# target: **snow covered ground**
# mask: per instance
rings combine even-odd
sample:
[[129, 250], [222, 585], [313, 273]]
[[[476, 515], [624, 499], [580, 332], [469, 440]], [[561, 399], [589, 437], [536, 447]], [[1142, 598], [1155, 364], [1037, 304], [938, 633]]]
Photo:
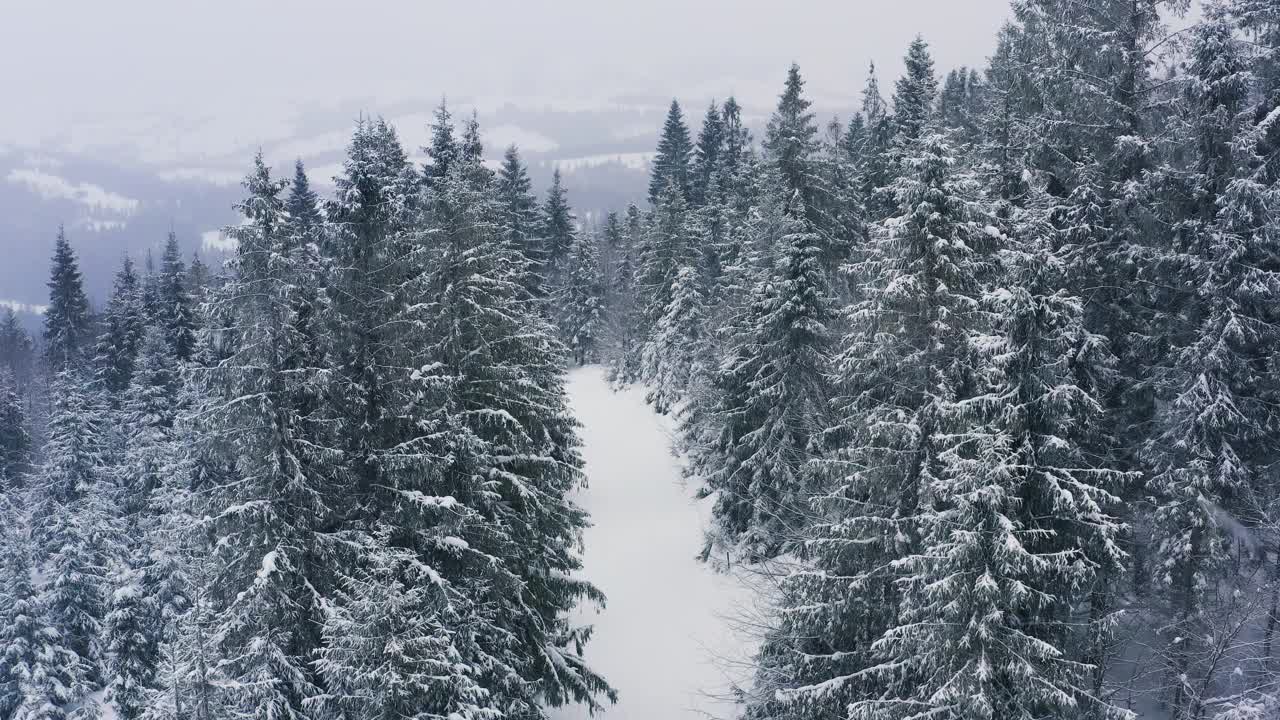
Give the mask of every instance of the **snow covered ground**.
[[[585, 575], [609, 597], [605, 611], [583, 610], [585, 619], [596, 624], [596, 634], [586, 650], [586, 658], [620, 692], [619, 702], [602, 713], [605, 720], [678, 720], [682, 718], [732, 718], [735, 708], [722, 697], [747, 649], [731, 620], [748, 601], [747, 590], [731, 577], [717, 573], [695, 558], [701, 547], [708, 503], [695, 504], [680, 475], [680, 460], [671, 454], [668, 425], [645, 404], [642, 390], [611, 391], [600, 368], [582, 368], [570, 373], [568, 388], [573, 407], [581, 424], [588, 484], [577, 500], [590, 512], [593, 525], [585, 534]], [[571, 707], [552, 712], [560, 720], [588, 718], [585, 708]]]

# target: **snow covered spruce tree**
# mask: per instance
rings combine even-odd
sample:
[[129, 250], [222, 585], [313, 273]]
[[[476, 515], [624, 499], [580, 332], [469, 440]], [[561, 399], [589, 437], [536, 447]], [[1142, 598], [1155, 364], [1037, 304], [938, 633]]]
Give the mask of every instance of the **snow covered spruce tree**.
[[392, 127], [380, 119], [361, 121], [354, 131], [342, 174], [336, 178], [336, 195], [328, 205], [322, 257], [327, 270], [325, 327], [329, 351], [325, 416], [332, 418], [336, 445], [343, 450], [341, 469], [348, 485], [344, 506], [336, 508], [346, 522], [368, 532], [394, 501], [378, 489], [396, 486], [385, 477], [392, 460], [402, 473], [410, 459], [395, 448], [419, 434], [406, 410], [415, 392], [409, 381], [415, 351], [407, 348], [412, 339], [400, 330], [404, 309], [411, 301], [405, 296], [404, 283], [415, 274], [408, 262], [410, 251], [406, 232], [414, 213], [420, 184]]
[[93, 393], [87, 391], [86, 371], [62, 370], [54, 379], [47, 442], [43, 450], [44, 461], [30, 488], [33, 530], [43, 582], [37, 587], [46, 618], [75, 662], [61, 671], [78, 679], [74, 687], [65, 690], [79, 699], [101, 681], [104, 657], [101, 628], [106, 611], [110, 565], [118, 556], [118, 529], [113, 527], [111, 507], [113, 489], [107, 463], [106, 409]]
[[832, 314], [830, 293], [823, 264], [822, 243], [805, 218], [803, 203], [794, 198], [786, 212], [780, 260], [770, 273], [762, 277], [746, 319], [749, 337], [745, 346], [736, 348], [730, 362], [741, 364], [721, 370], [743, 379], [743, 394], [727, 396], [717, 414], [736, 426], [737, 439], [718, 465], [708, 463], [705, 493], [716, 493], [715, 513], [723, 540], [749, 559], [770, 558], [789, 549], [807, 523], [807, 500], [817, 490], [808, 470], [809, 461], [819, 456], [828, 415], [831, 342], [828, 326]]
[[21, 323], [13, 309], [7, 306], [0, 315], [0, 367], [7, 368], [13, 375], [15, 380], [20, 387], [25, 385], [30, 381], [35, 359], [32, 339]]
[[[12, 720], [64, 720], [72, 714], [66, 710], [82, 700], [91, 689], [88, 679], [91, 672], [84, 659], [66, 644], [64, 634], [51, 623], [44, 596], [33, 583], [32, 543], [27, 524], [19, 521], [15, 506], [0, 496], [0, 516], [14, 520], [0, 527], [0, 581], [5, 589], [0, 592], [0, 696], [0, 716]], [[85, 708], [81, 716], [92, 717], [92, 708]]]
[[789, 213], [793, 204], [804, 211], [810, 229], [822, 243], [820, 260], [829, 286], [835, 287], [840, 281], [836, 270], [848, 258], [853, 240], [849, 205], [843, 202], [838, 188], [831, 186], [832, 177], [822, 171], [821, 145], [814, 113], [810, 110], [812, 102], [803, 96], [804, 83], [797, 64], [789, 68], [785, 86], [776, 110], [770, 118], [762, 143], [764, 162], [773, 166], [784, 188], [784, 207]]
[[204, 389], [204, 406], [198, 409], [198, 451], [218, 460], [225, 470], [216, 482], [198, 490], [214, 541], [216, 576], [211, 588], [212, 645], [218, 649], [220, 671], [227, 677], [225, 701], [232, 712], [279, 718], [310, 718], [305, 701], [319, 693], [312, 660], [321, 594], [332, 585], [333, 564], [329, 542], [318, 529], [329, 520], [333, 463], [338, 454], [328, 451], [313, 419], [300, 413], [297, 396], [318, 384], [316, 368], [294, 366], [300, 338], [295, 322], [296, 254], [289, 251], [281, 181], [272, 178], [260, 155], [244, 184], [247, 196], [239, 208], [247, 222], [227, 230], [238, 242], [232, 277], [210, 300], [214, 309], [234, 319], [230, 330], [214, 329], [227, 348], [227, 357], [196, 371], [196, 380]]
[[575, 243], [578, 231], [576, 218], [571, 209], [560, 171], [556, 169], [553, 173], [552, 183], [540, 211], [540, 250], [538, 254], [542, 263], [541, 270], [548, 295], [562, 299], [567, 276], [569, 255]]
[[640, 258], [645, 230], [643, 213], [632, 203], [627, 209], [622, 231], [623, 236], [616, 254], [612, 275], [608, 279], [611, 298], [608, 315], [611, 326], [611, 345], [608, 358], [610, 380], [623, 385], [638, 381], [640, 370], [640, 349], [643, 345], [645, 324], [643, 324], [644, 298], [639, 286]]
[[112, 293], [106, 305], [101, 320], [102, 330], [98, 340], [95, 356], [95, 369], [98, 380], [112, 396], [110, 400], [113, 406], [118, 406], [121, 396], [129, 386], [141, 341], [145, 319], [141, 284], [131, 260], [127, 255], [115, 277]]
[[690, 164], [694, 150], [692, 141], [678, 101], [672, 99], [660, 136], [650, 175], [649, 190], [649, 202], [656, 207], [664, 198], [669, 186], [674, 186], [681, 197], [688, 201], [690, 192]]
[[1207, 702], [1231, 688], [1216, 656], [1238, 657], [1248, 643], [1231, 639], [1216, 630], [1227, 617], [1244, 625], [1252, 612], [1239, 598], [1259, 591], [1240, 564], [1256, 565], [1232, 519], [1266, 517], [1258, 504], [1274, 493], [1262, 479], [1280, 451], [1275, 429], [1280, 420], [1265, 391], [1276, 384], [1263, 369], [1280, 348], [1276, 324], [1280, 285], [1273, 262], [1278, 253], [1274, 189], [1267, 187], [1265, 165], [1255, 137], [1242, 122], [1249, 97], [1250, 53], [1242, 51], [1233, 26], [1216, 6], [1212, 17], [1195, 28], [1187, 93], [1188, 144], [1196, 150], [1187, 196], [1193, 198], [1175, 235], [1179, 284], [1194, 290], [1180, 312], [1188, 326], [1157, 389], [1156, 431], [1144, 450], [1152, 468], [1151, 488], [1155, 503], [1153, 540], [1156, 592], [1153, 599], [1163, 620], [1160, 632], [1165, 646], [1159, 653], [1167, 680], [1171, 718], [1201, 718]]
[[[474, 626], [480, 622], [480, 608], [456, 582], [462, 559], [469, 558], [466, 528], [484, 524], [480, 511], [467, 504], [478, 488], [469, 484], [447, 490], [440, 481], [452, 446], [446, 429], [451, 420], [445, 392], [420, 382], [418, 369], [427, 363], [419, 313], [425, 301], [419, 295], [426, 244], [415, 242], [419, 188], [393, 130], [381, 120], [356, 126], [336, 200], [329, 206], [326, 261], [332, 268], [329, 285], [335, 331], [358, 347], [332, 345], [333, 355], [341, 361], [330, 406], [337, 435], [360, 453], [341, 466], [348, 484], [334, 499], [352, 505], [335, 517], [343, 550], [320, 624], [317, 667], [324, 691], [307, 700], [307, 707], [318, 716], [405, 717], [484, 717], [492, 697], [479, 685], [481, 675], [491, 664], [476, 643]], [[431, 183], [430, 194], [441, 192], [465, 161], [459, 159]], [[476, 562], [466, 566], [479, 577], [486, 563]], [[381, 633], [397, 631], [397, 641], [388, 643]]]
[[28, 426], [24, 403], [12, 371], [5, 367], [0, 367], [0, 495], [17, 492], [24, 487], [26, 476], [30, 470], [32, 458], [32, 437]]
[[1080, 365], [1089, 362], [1088, 352], [1106, 345], [1084, 329], [1081, 301], [1057, 289], [1065, 264], [1050, 254], [1043, 239], [1053, 234], [1045, 224], [1020, 227], [1002, 254], [1007, 285], [986, 294], [993, 334], [973, 333], [976, 353], [988, 368], [970, 395], [949, 401], [941, 408], [950, 430], [936, 476], [923, 489], [919, 550], [893, 562], [903, 575], [900, 617], [871, 647], [878, 663], [860, 672], [888, 691], [852, 704], [854, 718], [894, 718], [928, 712], [959, 718], [1124, 717], [1104, 701], [1095, 667], [1088, 664], [1089, 638], [1077, 628], [1098, 586], [1123, 568], [1124, 554], [1116, 540], [1122, 528], [1112, 515], [1126, 473], [1094, 465], [1083, 442], [1104, 407], [1089, 386], [1078, 383]]
[[822, 717], [861, 699], [882, 697], [892, 686], [865, 672], [879, 663], [874, 643], [897, 622], [903, 603], [901, 581], [909, 571], [893, 561], [917, 554], [922, 549], [922, 515], [930, 506], [929, 492], [943, 476], [943, 457], [952, 444], [949, 408], [971, 394], [976, 380], [969, 336], [976, 328], [984, 259], [975, 252], [980, 247], [976, 188], [966, 174], [957, 172], [954, 150], [941, 136], [931, 133], [913, 143], [902, 165], [907, 171], [893, 186], [899, 214], [879, 224], [854, 273], [862, 287], [862, 298], [847, 310], [851, 329], [835, 362], [836, 384], [831, 439], [838, 447], [820, 466], [829, 481], [812, 502], [816, 517], [801, 546], [809, 562], [786, 576], [780, 592], [779, 625], [770, 631], [759, 655], [761, 666], [753, 717], [789, 712], [805, 717]]
[[561, 365], [564, 350], [521, 283], [526, 259], [501, 238], [493, 188], [487, 171], [477, 162], [459, 164], [427, 197], [418, 251], [424, 272], [411, 286], [419, 302], [408, 311], [420, 329], [424, 356], [415, 377], [439, 427], [433, 441], [445, 444], [430, 494], [416, 493], [409, 502], [447, 501], [464, 526], [458, 537], [440, 536], [435, 554], [454, 568], [449, 576], [480, 609], [471, 632], [483, 655], [470, 662], [491, 696], [488, 707], [514, 718], [543, 718], [545, 706], [578, 702], [594, 708], [615, 693], [585, 664], [580, 653], [591, 632], [570, 622], [568, 612], [581, 601], [603, 602], [598, 589], [570, 575], [581, 565], [576, 549], [587, 517], [568, 497], [581, 480], [575, 423], [567, 408]]
[[166, 475], [173, 470], [174, 426], [179, 409], [180, 378], [176, 355], [163, 329], [151, 325], [144, 334], [133, 378], [119, 413], [127, 440], [115, 474], [118, 490], [115, 506], [120, 517], [122, 556], [116, 564], [103, 630], [106, 659], [107, 698], [121, 716], [131, 720], [142, 717], [151, 700], [160, 648], [167, 631], [165, 615], [185, 606], [185, 600], [175, 593], [172, 576], [180, 571], [173, 567], [175, 548], [156, 546], [163, 507], [153, 496], [167, 484]]
[[594, 233], [579, 232], [569, 258], [569, 270], [566, 280], [563, 336], [567, 338], [569, 349], [575, 362], [580, 365], [596, 361], [606, 328], [605, 290], [603, 286], [598, 247], [599, 240]]
[[662, 193], [644, 241], [639, 272], [638, 288], [644, 298], [644, 328], [647, 339], [642, 349], [641, 376], [649, 388], [648, 399], [660, 413], [667, 413], [682, 398], [696, 370], [695, 365], [702, 360], [704, 320], [706, 297], [697, 245], [698, 227], [681, 190], [673, 179]]
[[506, 148], [502, 164], [497, 175], [495, 188], [499, 205], [499, 224], [504, 237], [511, 247], [524, 255], [526, 261], [524, 286], [531, 296], [541, 301], [545, 296], [543, 268], [546, 262], [541, 241], [537, 200], [532, 192], [532, 183], [515, 145]]
[[57, 236], [52, 263], [51, 278], [48, 284], [50, 291], [49, 305], [44, 315], [44, 352], [50, 372], [55, 373], [69, 366], [80, 367], [86, 359], [92, 340], [92, 332], [89, 302], [83, 288], [83, 281], [75, 253], [66, 237], [64, 229], [60, 227]]
[[186, 266], [182, 260], [176, 235], [172, 231], [167, 236], [161, 259], [160, 269], [157, 277], [155, 315], [151, 320], [163, 329], [179, 361], [189, 361], [194, 348], [196, 323], [195, 312], [188, 282]]

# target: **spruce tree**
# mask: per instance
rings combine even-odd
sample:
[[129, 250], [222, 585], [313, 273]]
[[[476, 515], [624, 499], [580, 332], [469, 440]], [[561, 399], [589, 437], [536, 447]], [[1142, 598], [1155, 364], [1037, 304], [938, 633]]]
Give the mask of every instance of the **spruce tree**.
[[724, 463], [706, 476], [706, 493], [717, 492], [716, 514], [724, 541], [752, 559], [772, 557], [792, 546], [801, 529], [809, 496], [817, 490], [806, 466], [822, 452], [821, 436], [827, 427], [831, 341], [828, 326], [832, 319], [831, 298], [821, 260], [821, 242], [805, 221], [803, 208], [795, 200], [787, 211], [782, 239], [782, 255], [773, 271], [758, 285], [746, 322], [750, 332], [747, 346], [737, 348], [733, 359], [744, 364], [726, 371], [743, 377], [744, 393], [719, 410], [728, 422], [735, 422], [738, 437]]
[[893, 98], [893, 122], [895, 142], [901, 149], [904, 144], [922, 138], [934, 117], [938, 86], [934, 70], [934, 63], [927, 44], [921, 36], [917, 36], [909, 46], [905, 58], [906, 74], [897, 81]]
[[812, 102], [804, 97], [804, 82], [800, 75], [798, 65], [792, 64], [789, 69], [783, 92], [779, 98], [778, 105], [768, 124], [762, 145], [768, 162], [774, 165], [787, 191], [788, 203], [797, 192], [801, 203], [812, 204], [815, 198], [816, 171], [813, 164], [819, 148], [818, 131], [813, 114], [810, 110]]
[[649, 189], [649, 200], [651, 204], [657, 205], [669, 185], [673, 184], [684, 198], [688, 199], [690, 190], [690, 164], [693, 144], [678, 101], [673, 99], [668, 111], [660, 137], [655, 157], [651, 165]]
[[858, 116], [862, 123], [862, 130], [858, 132], [849, 132], [846, 137], [846, 147], [853, 160], [856, 170], [856, 184], [869, 221], [877, 222], [888, 217], [893, 213], [895, 206], [890, 186], [893, 176], [890, 157], [891, 138], [893, 134], [892, 119], [880, 90], [875, 64], [871, 63], [868, 70], [867, 80], [861, 95], [861, 108]]
[[[0, 580], [5, 588], [0, 597], [5, 602], [0, 608], [0, 715], [13, 720], [63, 720], [69, 716], [67, 709], [85, 698], [90, 691], [91, 668], [82, 657], [67, 646], [65, 634], [51, 623], [43, 595], [33, 583], [32, 543], [25, 524], [13, 521], [0, 528]], [[13, 508], [0, 496], [0, 515], [16, 519]]]
[[690, 194], [689, 200], [692, 206], [699, 207], [719, 199], [709, 196], [713, 176], [721, 167], [720, 155], [725, 142], [725, 127], [719, 106], [713, 100], [705, 115], [693, 154], [691, 171]]
[[315, 530], [329, 515], [326, 503], [334, 454], [327, 451], [295, 404], [300, 388], [317, 385], [313, 369], [290, 367], [300, 339], [294, 321], [296, 255], [288, 251], [287, 216], [280, 194], [285, 183], [272, 178], [260, 155], [245, 183], [247, 197], [239, 208], [248, 223], [227, 229], [238, 242], [233, 277], [214, 297], [211, 304], [235, 319], [234, 330], [226, 333], [230, 356], [214, 365], [200, 368], [196, 377], [205, 389], [206, 406], [199, 408], [199, 451], [217, 459], [226, 474], [199, 492], [215, 541], [216, 581], [212, 587], [211, 610], [216, 621], [210, 643], [220, 651], [220, 669], [231, 681], [228, 699], [235, 711], [279, 718], [310, 718], [305, 701], [319, 693], [310, 659], [316, 648], [310, 641], [315, 615], [330, 567], [318, 558], [326, 552], [326, 541]]
[[13, 308], [6, 307], [0, 315], [0, 367], [7, 368], [19, 386], [25, 386], [30, 380], [34, 367], [34, 359], [33, 344], [30, 336], [22, 324]]
[[956, 169], [954, 150], [936, 133], [914, 143], [906, 167], [911, 170], [894, 184], [896, 215], [876, 225], [865, 253], [851, 269], [862, 290], [860, 299], [846, 310], [850, 329], [834, 362], [835, 394], [832, 427], [825, 435], [836, 448], [817, 465], [824, 483], [810, 502], [816, 519], [805, 528], [802, 546], [808, 562], [787, 576], [781, 589], [779, 619], [760, 651], [762, 695], [750, 711], [763, 718], [786, 712], [817, 718], [844, 711], [857, 700], [892, 696], [895, 684], [868, 671], [881, 662], [874, 643], [898, 623], [906, 568], [895, 561], [921, 552], [922, 514], [930, 507], [928, 491], [941, 476], [952, 429], [947, 410], [972, 391], [974, 368], [970, 340], [977, 324], [983, 261], [975, 252], [981, 245], [973, 181]]
[[141, 284], [135, 272], [132, 260], [126, 256], [115, 278], [112, 294], [105, 308], [101, 322], [102, 332], [98, 339], [95, 362], [97, 377], [105, 390], [113, 395], [113, 402], [118, 402], [120, 394], [126, 389], [131, 381], [145, 320]]
[[144, 716], [150, 697], [151, 685], [156, 674], [159, 633], [144, 592], [142, 566], [144, 562], [140, 548], [133, 552], [113, 578], [114, 588], [109, 599], [109, 610], [103, 622], [103, 642], [105, 657], [105, 673], [107, 680], [106, 700], [114, 707], [119, 716], [128, 720], [136, 720]]
[[553, 173], [553, 179], [540, 213], [541, 255], [542, 269], [544, 281], [554, 293], [560, 292], [564, 286], [565, 276], [569, 254], [575, 243], [576, 227], [576, 219], [569, 204], [560, 171], [556, 169]]
[[504, 715], [492, 706], [490, 693], [478, 683], [477, 670], [470, 662], [472, 650], [464, 645], [471, 634], [467, 626], [474, 621], [463, 614], [478, 610], [410, 551], [390, 545], [384, 536], [376, 552], [371, 553], [373, 567], [350, 576], [325, 624], [325, 644], [316, 663], [327, 683], [328, 691], [312, 704], [336, 716], [350, 716], [380, 720], [430, 720], [447, 717], [463, 720], [491, 720]]
[[183, 362], [190, 360], [195, 346], [195, 311], [188, 286], [187, 271], [181, 256], [175, 233], [171, 232], [167, 236], [157, 279], [157, 301], [156, 314], [152, 321], [163, 328], [178, 359]]
[[570, 254], [565, 299], [565, 310], [563, 334], [568, 340], [569, 349], [576, 363], [580, 365], [596, 361], [605, 330], [605, 296], [596, 237], [592, 234], [584, 232], [577, 235], [574, 247]]
[[820, 260], [830, 286], [838, 281], [837, 270], [848, 257], [853, 240], [847, 209], [840, 207], [842, 200], [840, 188], [832, 185], [831, 173], [824, 173], [820, 155], [822, 149], [811, 101], [804, 96], [804, 84], [798, 65], [792, 64], [776, 109], [769, 121], [762, 144], [765, 160], [782, 184], [784, 207], [788, 212], [793, 205], [806, 211], [806, 220], [823, 245]]
[[64, 229], [59, 227], [52, 261], [51, 278], [48, 284], [50, 295], [48, 307], [44, 315], [44, 351], [50, 372], [58, 372], [67, 367], [81, 367], [91, 344], [91, 322], [89, 302], [83, 288], [83, 282], [74, 251], [66, 237]]
[[684, 335], [700, 325], [705, 296], [703, 284], [698, 270], [699, 260], [696, 244], [697, 227], [683, 194], [673, 181], [669, 183], [658, 203], [640, 249], [636, 290], [642, 304], [640, 333], [646, 340], [641, 359], [641, 376], [651, 388], [651, 399], [661, 412], [666, 412], [685, 390], [692, 367], [694, 347], [683, 342]]
[[547, 261], [541, 241], [538, 203], [532, 192], [532, 183], [516, 148], [513, 144], [506, 149], [501, 167], [498, 172], [495, 186], [501, 232], [511, 247], [524, 255], [527, 267], [524, 285], [533, 298], [543, 298], [546, 292], [544, 270]]
[[955, 131], [959, 140], [967, 144], [978, 141], [978, 122], [984, 102], [984, 87], [975, 69], [962, 66], [948, 73], [938, 97], [937, 116], [942, 127]]
[[100, 678], [104, 658], [101, 629], [106, 610], [109, 565], [118, 555], [118, 528], [112, 527], [111, 486], [107, 455], [106, 409], [86, 387], [84, 372], [69, 369], [59, 372], [52, 385], [52, 407], [43, 462], [36, 482], [31, 485], [35, 539], [40, 552], [40, 565], [45, 581], [39, 589], [40, 602], [61, 639], [62, 646], [75, 657], [73, 665], [62, 670], [96, 684]]
[[400, 290], [410, 272], [401, 260], [409, 254], [406, 233], [421, 182], [416, 180], [394, 130], [381, 119], [357, 124], [333, 201], [328, 205], [324, 260], [329, 269], [326, 285], [328, 305], [327, 330], [331, 360], [327, 413], [343, 420], [334, 428], [338, 445], [344, 452], [343, 472], [349, 475], [354, 492], [344, 513], [367, 520], [378, 517], [375, 489], [381, 485], [386, 463], [380, 455], [404, 441], [403, 412], [391, 409], [406, 397], [405, 338], [394, 326], [407, 301]]
[[[750, 132], [745, 126], [742, 119], [742, 108], [731, 95], [723, 104], [720, 115], [722, 142], [717, 164], [724, 177], [730, 179], [738, 177], [742, 165], [751, 149], [752, 142]], [[722, 185], [722, 189], [728, 191], [729, 187]]]
[[1225, 616], [1229, 602], [1219, 599], [1223, 593], [1240, 592], [1246, 580], [1237, 574], [1236, 538], [1222, 526], [1221, 513], [1240, 518], [1257, 515], [1253, 498], [1270, 494], [1256, 481], [1280, 451], [1274, 431], [1279, 419], [1263, 389], [1275, 382], [1259, 371], [1280, 347], [1275, 321], [1280, 282], [1267, 258], [1277, 258], [1276, 237], [1266, 229], [1275, 223], [1274, 207], [1267, 199], [1269, 189], [1258, 180], [1262, 163], [1255, 145], [1239, 125], [1249, 96], [1248, 59], [1238, 48], [1233, 24], [1218, 16], [1195, 28], [1187, 93], [1191, 140], [1197, 152], [1190, 196], [1196, 200], [1178, 233], [1178, 266], [1183, 285], [1195, 291], [1181, 312], [1191, 326], [1162, 378], [1155, 413], [1156, 431], [1145, 448], [1154, 472], [1152, 482], [1155, 498], [1154, 558], [1165, 626], [1167, 672], [1176, 679], [1169, 697], [1173, 718], [1194, 717], [1203, 712], [1205, 688], [1213, 686], [1214, 664], [1201, 662], [1201, 653], [1214, 653], [1210, 618]]
[[611, 300], [609, 308], [609, 317], [612, 327], [613, 346], [610, 353], [610, 378], [615, 383], [628, 384], [639, 380], [639, 350], [643, 341], [642, 314], [644, 310], [637, 283], [639, 270], [639, 254], [643, 230], [643, 217], [638, 207], [633, 204], [628, 206], [625, 223], [622, 229], [621, 247], [617, 254], [610, 282]]
[[425, 183], [430, 186], [444, 178], [451, 166], [457, 162], [462, 151], [457, 140], [452, 116], [448, 109], [446, 100], [442, 98], [440, 105], [436, 108], [430, 128], [430, 145], [422, 149], [429, 160], [423, 167], [422, 176]]
[[[446, 444], [433, 470], [442, 474], [423, 491], [405, 487], [405, 497], [414, 504], [437, 505], [433, 498], [448, 497], [453, 517], [464, 524], [463, 544], [442, 540], [434, 553], [452, 553], [463, 570], [457, 581], [476, 602], [492, 604], [493, 610], [476, 629], [476, 641], [492, 660], [482, 684], [496, 694], [493, 703], [515, 717], [542, 717], [542, 706], [580, 702], [593, 710], [614, 691], [582, 661], [581, 649], [591, 632], [570, 622], [567, 614], [578, 602], [604, 599], [592, 585], [570, 576], [581, 564], [576, 549], [586, 518], [569, 496], [581, 480], [581, 460], [577, 452], [576, 424], [568, 410], [560, 365], [563, 349], [529, 300], [520, 282], [523, 260], [499, 236], [493, 192], [477, 166], [463, 164], [427, 200], [423, 274], [414, 284], [414, 296], [423, 299], [411, 311], [422, 332], [424, 359], [415, 379], [420, 383], [424, 422], [428, 411], [437, 430], [422, 439]], [[493, 479], [477, 487], [478, 478]]]
[[989, 292], [983, 304], [992, 319], [971, 334], [975, 354], [996, 369], [981, 386], [944, 403], [943, 412], [952, 434], [943, 438], [937, 473], [923, 493], [933, 501], [920, 512], [920, 549], [896, 562], [903, 572], [901, 617], [871, 648], [880, 662], [862, 673], [889, 687], [885, 696], [853, 703], [851, 717], [899, 717], [902, 712], [930, 712], [958, 717], [1123, 717], [1125, 713], [1107, 704], [1095, 683], [1094, 670], [1076, 649], [1084, 646], [1073, 617], [1106, 578], [1123, 567], [1124, 553], [1117, 541], [1123, 527], [1111, 514], [1126, 473], [1095, 465], [1085, 441], [1104, 408], [1096, 389], [1080, 382], [1086, 363], [1106, 367], [1105, 342], [1085, 331], [1081, 300], [1057, 289], [1066, 264], [1048, 252], [1049, 227], [1035, 222], [1019, 227], [1019, 236], [995, 240], [1007, 245], [1002, 254], [1009, 285]]
[[24, 486], [32, 458], [32, 440], [27, 420], [23, 399], [19, 392], [13, 373], [7, 368], [0, 367], [0, 495], [20, 489]]

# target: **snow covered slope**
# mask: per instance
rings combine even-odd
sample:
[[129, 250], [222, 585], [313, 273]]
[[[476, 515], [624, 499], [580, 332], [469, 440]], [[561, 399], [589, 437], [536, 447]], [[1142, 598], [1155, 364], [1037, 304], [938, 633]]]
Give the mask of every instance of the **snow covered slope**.
[[[604, 720], [678, 720], [682, 718], [733, 717], [734, 707], [722, 699], [732, 668], [724, 660], [741, 658], [745, 649], [729, 621], [747, 601], [747, 592], [732, 578], [715, 572], [696, 559], [706, 518], [681, 480], [679, 459], [672, 456], [667, 425], [644, 402], [642, 389], [612, 393], [600, 368], [581, 368], [570, 373], [569, 394], [582, 429], [588, 486], [577, 499], [590, 512], [593, 525], [585, 536], [585, 575], [608, 595], [608, 606], [600, 615], [586, 609], [585, 618], [596, 625], [596, 634], [586, 650], [586, 659], [620, 691], [619, 703], [603, 712]], [[574, 707], [553, 711], [554, 717], [569, 720], [588, 717], [584, 708]]]

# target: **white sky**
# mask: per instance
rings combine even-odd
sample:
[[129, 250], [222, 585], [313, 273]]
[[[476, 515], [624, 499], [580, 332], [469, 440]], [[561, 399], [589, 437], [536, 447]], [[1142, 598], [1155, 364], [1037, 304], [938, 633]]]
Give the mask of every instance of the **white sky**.
[[0, 97], [7, 112], [0, 113], [0, 145], [94, 144], [116, 132], [192, 128], [188, 151], [223, 143], [270, 140], [291, 135], [297, 118], [318, 108], [359, 104], [372, 110], [412, 100], [429, 107], [443, 93], [486, 108], [509, 98], [519, 105], [576, 106], [634, 94], [699, 98], [736, 93], [747, 104], [771, 104], [790, 61], [800, 62], [812, 96], [833, 105], [857, 95], [868, 60], [876, 59], [887, 87], [898, 72], [904, 47], [918, 31], [932, 44], [940, 71], [962, 63], [980, 64], [993, 46], [995, 32], [1008, 14], [1007, 0], [561, 0], [439, 2], [303, 0], [40, 0], [0, 0]]

